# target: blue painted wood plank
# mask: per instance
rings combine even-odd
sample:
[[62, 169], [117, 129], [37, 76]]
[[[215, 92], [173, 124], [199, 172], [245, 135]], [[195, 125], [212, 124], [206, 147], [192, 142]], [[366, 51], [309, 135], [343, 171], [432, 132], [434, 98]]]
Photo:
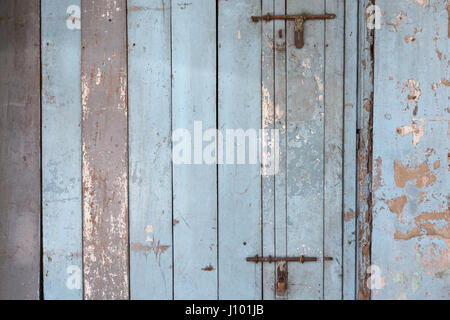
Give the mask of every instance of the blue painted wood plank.
[[324, 300], [335, 300], [342, 299], [342, 266], [343, 262], [342, 251], [342, 226], [343, 168], [344, 100], [344, 36], [345, 2], [338, 0], [325, 0], [325, 12], [337, 14], [335, 19], [325, 21], [325, 47], [324, 84], [325, 100], [324, 162], [324, 212], [323, 241], [324, 245], [323, 256], [333, 257], [333, 260], [324, 262], [323, 296]]
[[42, 178], [43, 214], [42, 220], [43, 240], [43, 250], [44, 298], [48, 300], [61, 299], [82, 299], [82, 245], [81, 178], [81, 62], [80, 1], [64, 0], [65, 1], [45, 0], [41, 2], [42, 32]]
[[172, 226], [171, 125], [171, 16], [170, 1], [151, 0], [129, 0], [128, 5], [128, 16], [129, 120], [130, 194], [129, 206], [130, 214], [130, 299], [172, 299], [173, 291], [172, 270]]
[[[286, 37], [289, 36], [286, 27], [286, 22], [278, 19], [275, 23], [274, 48], [275, 60], [274, 64], [275, 72], [275, 111], [275, 129], [278, 130], [279, 137], [277, 151], [279, 156], [278, 169], [275, 176], [275, 248], [276, 256], [287, 256], [287, 156], [287, 134], [287, 129], [286, 95], [287, 91], [286, 82]], [[286, 10], [285, 1], [275, 1], [275, 14], [285, 14]], [[281, 300], [290, 298], [287, 291], [283, 294], [277, 294], [276, 299]], [[290, 266], [286, 266], [288, 273]]]
[[382, 15], [381, 29], [375, 30], [375, 90], [374, 95], [373, 144], [373, 213], [372, 262], [374, 268], [370, 281], [373, 299], [449, 299], [450, 286], [449, 257], [450, 214], [448, 203], [450, 185], [448, 161], [449, 143], [449, 52], [447, 1], [440, 0], [422, 1], [394, 1], [376, 0]]
[[358, 14], [358, 6], [357, 1], [345, 1], [345, 75], [344, 120], [344, 174], [343, 181], [344, 185], [343, 206], [343, 255], [342, 259], [343, 269], [343, 299], [348, 300], [354, 300], [356, 297], [356, 208], [356, 139], [357, 107], [357, 58]]
[[[239, 165], [235, 164], [219, 165], [219, 250], [219, 298], [224, 299], [261, 299], [262, 292], [261, 273], [261, 264], [245, 262], [245, 258], [257, 254], [261, 255], [261, 188], [260, 165], [256, 164]], [[219, 129], [222, 133], [229, 129], [258, 130], [261, 126], [261, 24], [252, 22], [249, 16], [261, 14], [261, 4], [259, 0], [245, 1], [234, 1], [219, 1], [218, 33], [219, 39], [219, 105], [218, 109]]]
[[[216, 145], [214, 137], [203, 136], [203, 131], [211, 129], [215, 132], [216, 124], [216, 5], [214, 1], [202, 0], [189, 3], [173, 2], [172, 7], [172, 20], [173, 108], [172, 118], [173, 122], [173, 130], [184, 129], [190, 131], [192, 142], [192, 164], [180, 164], [174, 161], [173, 170], [173, 214], [176, 221], [174, 228], [174, 299], [217, 299], [217, 268], [217, 167], [215, 163], [215, 156], [211, 159], [204, 158], [202, 145]], [[181, 146], [182, 141], [174, 141], [174, 157], [178, 154], [176, 150]], [[191, 150], [191, 144], [187, 147]]]
[[[261, 110], [261, 114], [263, 134], [261, 144], [262, 148], [261, 152], [262, 168], [261, 182], [262, 186], [262, 252], [264, 256], [275, 256], [275, 205], [274, 201], [275, 191], [274, 161], [271, 160], [276, 148], [271, 130], [275, 129], [274, 112], [275, 93], [274, 44], [274, 21], [261, 23], [262, 30], [261, 41], [261, 66], [262, 86], [261, 95], [262, 99]], [[275, 277], [276, 264], [263, 264], [263, 299], [267, 300], [271, 300], [275, 298]], [[264, 0], [262, 3], [262, 12], [274, 14], [274, 0]]]
[[35, 300], [40, 298], [40, 214], [41, 210], [40, 175], [40, 73], [40, 0], [5, 0], [0, 2], [0, 111], [0, 252], [0, 300], [15, 299]]
[[[318, 20], [305, 22], [305, 47], [300, 50], [295, 47], [292, 31], [294, 27], [294, 22], [287, 22], [287, 30], [291, 30], [287, 36], [287, 207], [288, 212], [287, 223], [287, 252], [289, 256], [297, 256], [304, 255], [321, 257], [323, 253], [323, 221], [324, 133], [324, 21]], [[289, 264], [288, 293], [290, 299], [323, 299], [323, 278], [322, 261], [308, 264]], [[324, 2], [320, 1], [308, 2], [288, 1], [286, 10], [288, 14], [308, 13], [313, 14], [323, 14], [325, 10]]]

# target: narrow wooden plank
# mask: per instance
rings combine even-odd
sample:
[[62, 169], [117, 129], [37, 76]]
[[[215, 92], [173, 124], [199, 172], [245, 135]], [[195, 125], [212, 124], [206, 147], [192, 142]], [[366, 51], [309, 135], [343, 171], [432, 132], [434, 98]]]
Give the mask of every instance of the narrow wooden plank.
[[0, 201], [0, 299], [39, 299], [40, 275], [40, 164], [40, 0], [6, 0], [0, 2], [0, 42], [2, 46], [0, 53], [0, 104], [1, 108], [0, 121]]
[[356, 200], [356, 134], [357, 112], [357, 53], [358, 19], [358, 5], [357, 1], [345, 1], [345, 70], [344, 125], [344, 167], [343, 224], [343, 255], [342, 259], [343, 269], [343, 299], [348, 300], [354, 300], [356, 297]]
[[[268, 256], [275, 256], [275, 218], [274, 214], [275, 210], [275, 189], [274, 162], [270, 160], [275, 150], [274, 141], [271, 132], [275, 127], [274, 110], [275, 89], [274, 42], [274, 21], [261, 23], [262, 30], [261, 41], [261, 65], [262, 87], [261, 94], [262, 102], [261, 109], [262, 129], [263, 129], [261, 145], [262, 174], [261, 178], [262, 188], [262, 242], [263, 246], [262, 251], [263, 255]], [[275, 276], [276, 264], [265, 264], [263, 267], [263, 299], [268, 300], [275, 299]], [[262, 12], [274, 14], [274, 0], [262, 0]]]
[[[219, 165], [219, 299], [261, 299], [262, 292], [261, 273], [261, 264], [247, 263], [244, 258], [257, 254], [261, 255], [261, 188], [260, 165], [241, 165], [235, 164]], [[218, 116], [219, 120], [219, 131], [226, 133], [226, 129], [258, 130], [261, 126], [261, 24], [252, 22], [249, 16], [261, 14], [261, 4], [260, 0], [244, 1], [219, 1], [219, 98]]]
[[[275, 176], [275, 248], [276, 256], [287, 256], [287, 169], [287, 148], [287, 129], [286, 95], [287, 91], [286, 82], [286, 38], [288, 35], [285, 21], [275, 21], [275, 34], [274, 38], [275, 62], [275, 128], [278, 132], [279, 136], [277, 152], [279, 153], [278, 171]], [[285, 1], [275, 0], [275, 14], [285, 14], [286, 10]], [[280, 300], [289, 299], [288, 291], [283, 294], [277, 295], [276, 299]], [[288, 273], [290, 266], [286, 266]]]
[[359, 2], [359, 20], [358, 72], [358, 145], [357, 167], [358, 165], [357, 204], [357, 299], [370, 299], [370, 291], [366, 284], [369, 276], [368, 269], [370, 265], [371, 254], [372, 214], [371, 184], [372, 160], [372, 127], [373, 119], [372, 115], [373, 103], [373, 29], [368, 28], [367, 20], [372, 15], [367, 15], [367, 9], [373, 4], [373, 0], [365, 0]]
[[172, 299], [172, 228], [171, 121], [171, 20], [170, 1], [150, 0], [129, 0], [128, 5], [129, 84], [129, 111], [130, 199], [129, 207], [130, 213], [130, 291], [131, 299]]
[[82, 0], [82, 128], [83, 236], [84, 299], [129, 299], [128, 286], [128, 208], [127, 87], [126, 0], [102, 0], [96, 1]]
[[[175, 161], [173, 166], [174, 228], [174, 299], [217, 299], [217, 168], [214, 154], [212, 159], [203, 159], [202, 139], [205, 146], [215, 144], [215, 137], [203, 137], [203, 130], [212, 129], [215, 134], [216, 122], [216, 6], [214, 1], [201, 0], [190, 3], [173, 3], [172, 14], [173, 109], [173, 130], [186, 129], [192, 135], [192, 164], [180, 164]], [[178, 148], [182, 148], [182, 141], [174, 141], [174, 157], [176, 156]]]
[[450, 187], [449, 158], [449, 81], [450, 69], [449, 64], [448, 13], [446, 9], [448, 1], [437, 0], [425, 1], [395, 1], [377, 0], [376, 5], [381, 9], [382, 21], [381, 29], [375, 29], [375, 83], [373, 117], [373, 228], [371, 262], [373, 266], [371, 279], [372, 299], [449, 299], [450, 285], [450, 250], [449, 246], [450, 226], [450, 212], [448, 201]]
[[82, 299], [82, 220], [81, 197], [81, 57], [80, 1], [64, 0], [65, 1], [45, 0], [41, 2], [42, 32], [42, 167], [43, 227], [43, 286], [45, 299]]
[[[300, 50], [295, 47], [293, 33], [287, 34], [287, 198], [287, 208], [288, 212], [287, 223], [287, 251], [289, 256], [297, 256], [304, 255], [321, 257], [323, 253], [323, 231], [324, 147], [324, 21], [319, 20], [305, 22], [305, 47]], [[288, 293], [290, 299], [323, 299], [323, 276], [322, 261], [308, 264], [289, 264]], [[287, 14], [294, 14], [306, 12], [313, 14], [323, 14], [325, 10], [323, 1], [306, 2], [294, 1], [287, 1]], [[287, 29], [292, 31], [294, 27], [294, 22], [288, 22]]]
[[343, 164], [344, 98], [344, 35], [345, 3], [340, 0], [325, 0], [325, 12], [336, 13], [336, 19], [325, 21], [325, 77], [324, 81], [325, 101], [324, 164], [324, 224], [323, 228], [324, 244], [323, 255], [334, 259], [324, 263], [324, 300], [335, 300], [342, 299], [342, 231]]

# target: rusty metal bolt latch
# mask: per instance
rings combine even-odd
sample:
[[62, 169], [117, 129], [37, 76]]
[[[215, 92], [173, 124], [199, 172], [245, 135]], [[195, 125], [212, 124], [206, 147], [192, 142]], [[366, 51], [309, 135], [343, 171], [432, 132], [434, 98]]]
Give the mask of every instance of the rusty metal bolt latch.
[[308, 14], [288, 15], [271, 15], [269, 13], [263, 16], [252, 16], [251, 18], [253, 22], [265, 21], [267, 22], [273, 20], [294, 20], [295, 24], [295, 28], [294, 32], [296, 48], [301, 49], [304, 45], [304, 22], [307, 20], [335, 19], [336, 15], [334, 14], [312, 15]]

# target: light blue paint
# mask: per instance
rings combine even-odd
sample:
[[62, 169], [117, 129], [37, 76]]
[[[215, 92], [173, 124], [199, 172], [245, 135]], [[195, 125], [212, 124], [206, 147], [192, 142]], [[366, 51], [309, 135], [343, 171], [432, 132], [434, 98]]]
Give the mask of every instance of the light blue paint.
[[[323, 230], [324, 148], [324, 75], [324, 24], [322, 20], [305, 22], [305, 46], [300, 50], [295, 47], [293, 33], [294, 21], [287, 22], [287, 81], [287, 210], [287, 252], [289, 256], [299, 256], [303, 254], [308, 256], [321, 257], [323, 252]], [[323, 263], [319, 261], [303, 265], [292, 263], [288, 265], [288, 289], [289, 299], [323, 299]], [[294, 14], [307, 12], [311, 14], [323, 14], [325, 10], [324, 1], [309, 2], [287, 1], [287, 14]]]
[[[274, 21], [261, 23], [262, 30], [261, 41], [261, 48], [262, 52], [261, 61], [262, 90], [261, 119], [261, 128], [269, 130], [275, 128], [275, 123], [274, 119], [275, 115], [274, 103], [275, 95], [275, 82], [276, 76], [274, 66], [275, 62], [274, 57], [275, 53], [274, 49]], [[276, 244], [275, 237], [275, 176], [266, 171], [267, 175], [263, 174], [261, 178], [262, 188], [262, 246], [263, 244], [262, 253], [266, 256], [276, 256], [275, 249]], [[276, 280], [276, 264], [263, 264], [263, 299], [270, 300], [275, 298]], [[269, 132], [261, 143], [265, 151], [261, 150], [261, 154], [269, 156], [276, 152]], [[267, 13], [274, 13], [274, 0], [266, 0], [262, 2], [262, 12]], [[265, 170], [270, 171], [273, 164], [268, 159], [267, 164], [261, 164], [266, 166]]]
[[[219, 292], [219, 299], [258, 299], [262, 298], [261, 264], [250, 263], [245, 261], [246, 257], [253, 256], [257, 254], [261, 255], [261, 181], [259, 165], [229, 165], [219, 165], [218, 187], [219, 207]], [[219, 89], [218, 96], [219, 104], [218, 108], [219, 130], [225, 132], [226, 129], [260, 129], [261, 122], [261, 24], [252, 22], [249, 16], [261, 14], [261, 2], [257, 0], [245, 1], [219, 1], [218, 33], [219, 51]]]
[[336, 14], [336, 19], [325, 21], [325, 31], [326, 35], [325, 42], [324, 97], [325, 119], [324, 144], [324, 227], [323, 235], [324, 247], [323, 256], [332, 257], [332, 261], [324, 262], [323, 299], [328, 300], [335, 300], [342, 299], [342, 265], [343, 261], [342, 250], [343, 214], [342, 210], [343, 196], [343, 164], [344, 112], [344, 86], [345, 82], [344, 73], [344, 38], [345, 2], [338, 0], [325, 0], [325, 11]]
[[[404, 0], [394, 1], [377, 0], [376, 4], [380, 7], [383, 19], [381, 29], [375, 32], [375, 82], [374, 105], [374, 145], [373, 154], [374, 162], [373, 175], [378, 184], [374, 190], [374, 203], [372, 253], [372, 264], [378, 266], [385, 285], [372, 291], [372, 299], [448, 299], [449, 285], [448, 258], [449, 251], [448, 238], [449, 219], [448, 198], [449, 182], [448, 159], [449, 142], [448, 87], [444, 83], [449, 80], [448, 51], [449, 53], [447, 0], [432, 0], [428, 5], [422, 6], [418, 3]], [[428, 175], [420, 175], [417, 179], [425, 179], [425, 185], [417, 184], [415, 179], [409, 180], [404, 185], [394, 178], [400, 176], [399, 165], [404, 166], [414, 173], [421, 164], [429, 169]], [[400, 216], [390, 210], [388, 201], [405, 195], [407, 201]], [[404, 132], [412, 123], [416, 125], [416, 142], [412, 133]]]
[[81, 299], [82, 270], [81, 191], [81, 130], [80, 126], [81, 102], [80, 66], [81, 62], [81, 34], [79, 29], [69, 29], [67, 25], [68, 7], [72, 5], [80, 6], [80, 0], [43, 0], [41, 9], [42, 23], [42, 150], [43, 234], [43, 250], [44, 298], [48, 300], [57, 299]]
[[344, 164], [343, 181], [344, 185], [343, 204], [343, 255], [342, 259], [343, 269], [343, 299], [352, 300], [356, 298], [356, 240], [356, 185], [357, 181], [356, 170], [356, 139], [357, 107], [357, 34], [358, 25], [357, 27], [358, 6], [356, 1], [345, 1], [345, 75], [344, 120]]
[[[217, 164], [202, 164], [202, 147], [197, 155], [194, 147], [194, 125], [197, 120], [202, 127], [199, 131], [201, 140], [202, 131], [216, 128], [216, 6], [214, 1], [201, 0], [190, 3], [172, 2], [172, 22], [173, 106], [173, 130], [186, 129], [191, 132], [192, 142], [192, 164], [188, 165], [173, 163], [173, 206], [175, 223], [174, 228], [174, 299], [217, 299], [217, 269]], [[204, 147], [214, 142], [214, 139], [202, 142]]]
[[[275, 113], [275, 127], [278, 131], [280, 136], [279, 143], [279, 171], [275, 177], [275, 248], [276, 256], [287, 256], [287, 173], [286, 169], [287, 161], [286, 153], [287, 136], [286, 123], [287, 117], [286, 106], [286, 95], [287, 91], [286, 86], [286, 37], [292, 35], [291, 31], [288, 32], [286, 28], [286, 22], [278, 19], [275, 23], [275, 32], [274, 36], [275, 46], [275, 95], [274, 99]], [[285, 1], [275, 1], [275, 14], [286, 14]], [[280, 300], [289, 298], [288, 291], [283, 295], [278, 295], [276, 298]], [[279, 31], [282, 30], [281, 38]], [[289, 271], [289, 265], [287, 270]]]
[[161, 1], [129, 0], [128, 5], [128, 33], [129, 51], [128, 55], [129, 71], [128, 85], [129, 95], [129, 151], [130, 163], [129, 174], [130, 253], [130, 279], [131, 299], [172, 299], [172, 291], [172, 191], [171, 158], [171, 44], [170, 30], [171, 26], [170, 1]]

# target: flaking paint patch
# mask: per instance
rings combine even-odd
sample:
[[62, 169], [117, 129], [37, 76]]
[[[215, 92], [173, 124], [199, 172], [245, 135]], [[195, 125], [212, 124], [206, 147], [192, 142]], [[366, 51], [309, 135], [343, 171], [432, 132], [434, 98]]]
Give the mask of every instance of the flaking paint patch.
[[425, 212], [414, 218], [414, 224], [413, 228], [405, 232], [396, 231], [394, 235], [394, 240], [408, 240], [424, 236], [435, 237], [446, 240], [450, 240], [450, 211], [448, 208], [444, 211], [440, 212]]
[[425, 129], [425, 119], [414, 118], [413, 117], [411, 125], [397, 127], [396, 133], [403, 137], [408, 134], [412, 134], [412, 144], [416, 147], [419, 142], [423, 138]]
[[407, 202], [407, 198], [406, 195], [402, 195], [402, 196], [394, 198], [390, 200], [386, 201], [386, 203], [388, 206], [391, 212], [396, 214], [398, 215], [398, 219], [401, 223], [403, 221], [402, 218], [404, 206], [405, 206]]
[[436, 181], [436, 177], [431, 171], [428, 166], [426, 162], [421, 163], [415, 167], [409, 167], [403, 164], [398, 160], [394, 160], [394, 179], [397, 186], [401, 188], [405, 188], [407, 182], [415, 179], [417, 188], [421, 188], [432, 185]]
[[426, 7], [430, 5], [430, 0], [412, 0], [416, 3], [422, 6], [422, 7]]

